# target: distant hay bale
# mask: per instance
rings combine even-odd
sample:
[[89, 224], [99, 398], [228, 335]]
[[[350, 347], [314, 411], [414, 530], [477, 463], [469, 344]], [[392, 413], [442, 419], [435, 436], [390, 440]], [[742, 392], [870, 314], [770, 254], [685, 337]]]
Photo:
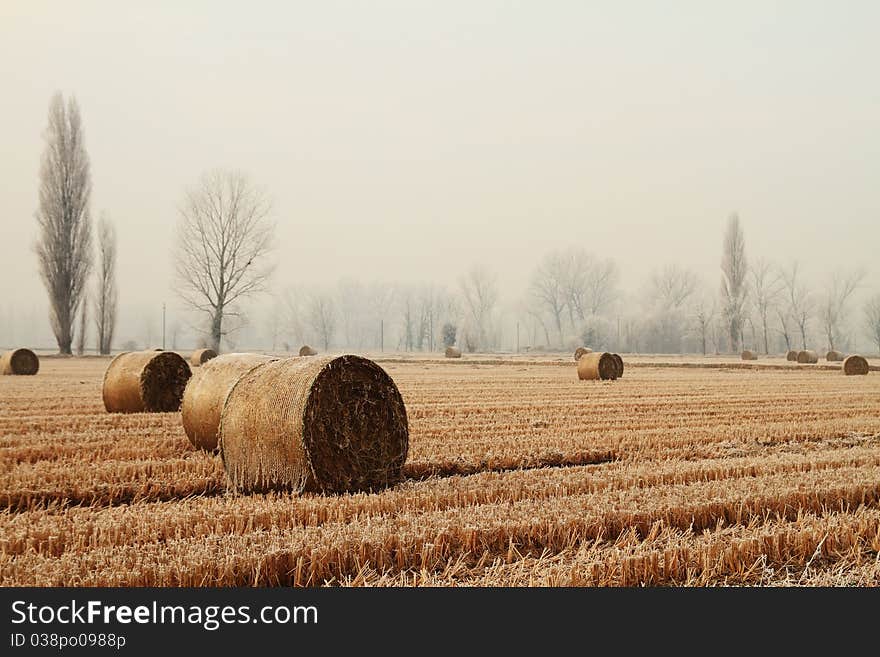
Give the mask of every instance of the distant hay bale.
[[336, 492], [377, 490], [400, 482], [408, 448], [408, 424], [404, 402], [393, 380], [379, 365], [363, 357], [346, 355], [337, 357], [291, 358], [261, 364], [241, 376], [228, 394], [221, 413], [219, 446], [230, 489], [245, 492], [277, 490]]
[[831, 362], [840, 362], [845, 359], [845, 355], [835, 350], [829, 350], [826, 355], [826, 361]]
[[460, 349], [450, 346], [445, 349], [445, 358], [461, 358], [461, 353]]
[[815, 351], [809, 350], [803, 350], [798, 352], [797, 358], [797, 362], [801, 364], [814, 364], [818, 362], [818, 356]]
[[192, 372], [185, 359], [175, 352], [165, 351], [122, 352], [110, 362], [103, 379], [103, 400], [107, 412], [135, 413], [140, 412], [174, 412], [179, 410], [184, 390]]
[[787, 353], [786, 357], [787, 361], [797, 362], [798, 358], [798, 351], [793, 350], [789, 350]]
[[579, 379], [584, 380], [613, 380], [618, 378], [618, 362], [613, 354], [605, 352], [593, 352], [588, 354], [584, 354], [577, 362], [577, 370]]
[[0, 357], [0, 375], [36, 375], [39, 369], [39, 359], [33, 351], [25, 348], [20, 348], [4, 352]]
[[217, 357], [218, 355], [215, 350], [208, 348], [201, 348], [203, 349], [198, 349], [193, 352], [190, 358], [190, 365], [198, 367], [205, 364], [208, 361]]
[[749, 350], [743, 350], [741, 354], [741, 359], [745, 361], [758, 360], [758, 356], [756, 352]]
[[616, 378], [622, 378], [624, 371], [624, 364], [622, 358], [619, 354], [613, 353], [612, 356], [614, 358], [617, 368], [617, 374]]
[[583, 354], [592, 353], [592, 349], [585, 347], [578, 347], [574, 353], [574, 361], [578, 361]]
[[867, 360], [863, 357], [859, 355], [849, 355], [843, 362], [842, 370], [845, 375], [867, 375], [869, 371], [869, 365]]
[[243, 374], [259, 365], [277, 359], [270, 356], [250, 353], [230, 353], [212, 359], [196, 370], [186, 386], [181, 403], [182, 424], [186, 434], [193, 446], [212, 452], [217, 448], [219, 425], [223, 404], [229, 391]]
[[314, 356], [319, 353], [308, 345], [303, 345], [299, 351], [299, 356]]

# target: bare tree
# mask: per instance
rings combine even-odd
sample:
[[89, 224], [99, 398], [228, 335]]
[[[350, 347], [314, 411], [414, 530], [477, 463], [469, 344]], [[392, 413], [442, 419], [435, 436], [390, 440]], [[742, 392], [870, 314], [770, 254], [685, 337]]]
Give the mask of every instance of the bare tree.
[[792, 336], [790, 326], [791, 322], [791, 318], [789, 314], [781, 308], [777, 308], [776, 312], [780, 325], [779, 331], [785, 342], [787, 351], [792, 350]]
[[769, 340], [768, 317], [772, 308], [778, 297], [780, 290], [780, 281], [770, 264], [765, 260], [759, 258], [750, 269], [752, 293], [754, 306], [761, 324], [764, 353], [769, 355]]
[[663, 309], [674, 310], [680, 309], [695, 291], [697, 284], [697, 278], [694, 273], [675, 264], [671, 264], [653, 272], [651, 279], [650, 288], [653, 302]]
[[580, 286], [573, 285], [571, 274], [567, 260], [563, 255], [557, 252], [550, 252], [542, 259], [532, 276], [530, 291], [537, 307], [547, 312], [552, 319], [558, 336], [558, 344], [562, 345], [564, 338], [562, 320], [566, 307], [572, 308], [569, 302], [576, 289], [581, 290]]
[[95, 325], [97, 336], [97, 344], [99, 353], [103, 355], [110, 354], [116, 324], [117, 312], [116, 265], [117, 254], [116, 235], [114, 226], [107, 220], [106, 216], [102, 216], [99, 222], [98, 231], [98, 255], [97, 288], [95, 292]]
[[79, 309], [79, 330], [76, 336], [76, 352], [78, 356], [82, 356], [85, 352], [86, 337], [88, 318], [88, 301], [87, 297], [84, 297]]
[[869, 336], [876, 345], [880, 354], [880, 293], [871, 298], [866, 305], [865, 312], [865, 318]]
[[274, 226], [269, 219], [270, 203], [264, 192], [253, 186], [243, 172], [216, 170], [204, 175], [198, 187], [188, 191], [180, 212], [176, 258], [176, 270], [180, 285], [179, 293], [184, 302], [192, 308], [206, 314], [210, 322], [211, 347], [218, 351], [224, 334], [224, 317], [234, 315], [233, 304], [263, 290], [272, 269], [264, 262], [271, 247]]
[[844, 319], [847, 303], [863, 280], [865, 273], [863, 269], [857, 269], [848, 273], [841, 271], [834, 272], [830, 277], [820, 308], [820, 314], [826, 339], [831, 350], [835, 349]]
[[460, 279], [460, 285], [468, 320], [472, 328], [476, 333], [476, 349], [486, 349], [494, 346], [493, 325], [493, 316], [498, 300], [498, 286], [496, 277], [482, 266], [476, 266]]
[[336, 314], [332, 298], [329, 294], [319, 293], [313, 293], [309, 299], [307, 311], [307, 320], [310, 326], [320, 341], [324, 351], [328, 351], [335, 332], [336, 322]]
[[682, 351], [682, 339], [686, 331], [687, 315], [684, 306], [697, 288], [697, 278], [692, 272], [673, 263], [653, 272], [648, 287], [648, 305], [651, 310], [651, 316], [645, 326], [649, 333], [646, 337], [645, 344], [650, 351], [669, 353], [678, 353]]
[[714, 320], [716, 312], [715, 303], [705, 298], [700, 298], [694, 306], [694, 317], [697, 328], [700, 335], [702, 353], [705, 357], [707, 353], [707, 339], [711, 334], [712, 324]]
[[729, 327], [730, 349], [734, 353], [738, 351], [741, 343], [745, 307], [747, 296], [746, 276], [748, 271], [743, 230], [738, 216], [735, 212], [728, 219], [727, 227], [724, 239], [721, 267], [723, 273], [721, 285], [722, 297], [724, 301], [724, 316]]
[[799, 330], [802, 340], [802, 349], [807, 349], [807, 329], [814, 305], [813, 300], [808, 288], [800, 278], [799, 263], [795, 260], [788, 270], [782, 271], [782, 279], [784, 283], [787, 297], [789, 315]]
[[90, 215], [91, 180], [89, 159], [84, 144], [84, 136], [79, 108], [75, 99], [70, 99], [66, 106], [62, 95], [58, 93], [51, 100], [45, 137], [46, 145], [42, 158], [39, 179], [39, 208], [36, 213], [39, 235], [36, 247], [41, 277], [48, 292], [50, 305], [50, 322], [61, 354], [70, 354], [74, 335], [74, 322], [82, 301], [92, 261], [92, 241]]

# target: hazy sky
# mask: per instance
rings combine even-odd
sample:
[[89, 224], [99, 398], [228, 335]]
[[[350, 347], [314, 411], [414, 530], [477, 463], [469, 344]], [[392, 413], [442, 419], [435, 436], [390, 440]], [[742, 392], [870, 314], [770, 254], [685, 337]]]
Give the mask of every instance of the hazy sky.
[[179, 200], [206, 168], [241, 168], [272, 194], [278, 227], [274, 288], [348, 277], [454, 283], [460, 271], [479, 261], [499, 274], [508, 300], [520, 295], [538, 258], [549, 249], [577, 244], [618, 259], [626, 287], [636, 288], [656, 265], [675, 261], [693, 268], [717, 289], [723, 225], [731, 210], [741, 213], [749, 255], [803, 260], [808, 275], [818, 280], [834, 266], [861, 263], [870, 268], [866, 285], [880, 291], [880, 38], [880, 2], [452, 2], [55, 2], [0, 0], [0, 223], [0, 309], [45, 315], [45, 299], [33, 252], [38, 172], [49, 99], [56, 90], [75, 95], [81, 105], [93, 174], [93, 216], [105, 211], [118, 226], [122, 315], [128, 324], [164, 299], [173, 302], [170, 255]]

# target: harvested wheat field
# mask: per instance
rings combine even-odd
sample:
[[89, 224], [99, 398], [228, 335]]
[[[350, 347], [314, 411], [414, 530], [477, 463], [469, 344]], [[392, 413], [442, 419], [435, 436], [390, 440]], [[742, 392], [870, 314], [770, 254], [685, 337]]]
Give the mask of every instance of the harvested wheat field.
[[393, 379], [404, 399], [409, 425], [409, 449], [402, 483], [383, 492], [330, 495], [284, 493], [228, 494], [220, 457], [191, 446], [177, 413], [106, 413], [100, 389], [107, 359], [44, 359], [37, 377], [0, 377], [0, 524], [0, 585], [266, 586], [279, 585], [878, 585], [880, 580], [880, 375], [842, 376], [840, 372], [778, 361], [777, 366], [706, 367], [625, 358], [626, 377], [613, 381], [581, 381], [569, 354], [558, 362], [496, 358], [490, 365], [478, 360], [376, 359]]

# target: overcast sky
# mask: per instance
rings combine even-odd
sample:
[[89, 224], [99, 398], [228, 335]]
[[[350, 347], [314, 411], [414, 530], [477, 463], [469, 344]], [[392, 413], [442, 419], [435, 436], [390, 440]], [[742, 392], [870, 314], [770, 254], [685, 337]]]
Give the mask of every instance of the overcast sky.
[[170, 250], [182, 192], [213, 166], [243, 169], [272, 195], [278, 225], [274, 289], [347, 277], [454, 283], [460, 272], [478, 261], [499, 274], [506, 299], [519, 297], [538, 258], [550, 249], [577, 244], [618, 259], [626, 288], [637, 288], [654, 267], [672, 261], [691, 267], [717, 290], [723, 224], [731, 211], [743, 219], [748, 254], [786, 262], [798, 257], [816, 282], [835, 266], [866, 265], [866, 289], [880, 290], [880, 38], [880, 2], [779, 2], [415, 2], [57, 2], [2, 0], [0, 4], [0, 212], [0, 310], [44, 318], [46, 303], [33, 250], [38, 171], [49, 100], [55, 91], [76, 96], [82, 112], [93, 177], [92, 216], [105, 212], [117, 225], [120, 252], [119, 281], [123, 325], [173, 299]]

